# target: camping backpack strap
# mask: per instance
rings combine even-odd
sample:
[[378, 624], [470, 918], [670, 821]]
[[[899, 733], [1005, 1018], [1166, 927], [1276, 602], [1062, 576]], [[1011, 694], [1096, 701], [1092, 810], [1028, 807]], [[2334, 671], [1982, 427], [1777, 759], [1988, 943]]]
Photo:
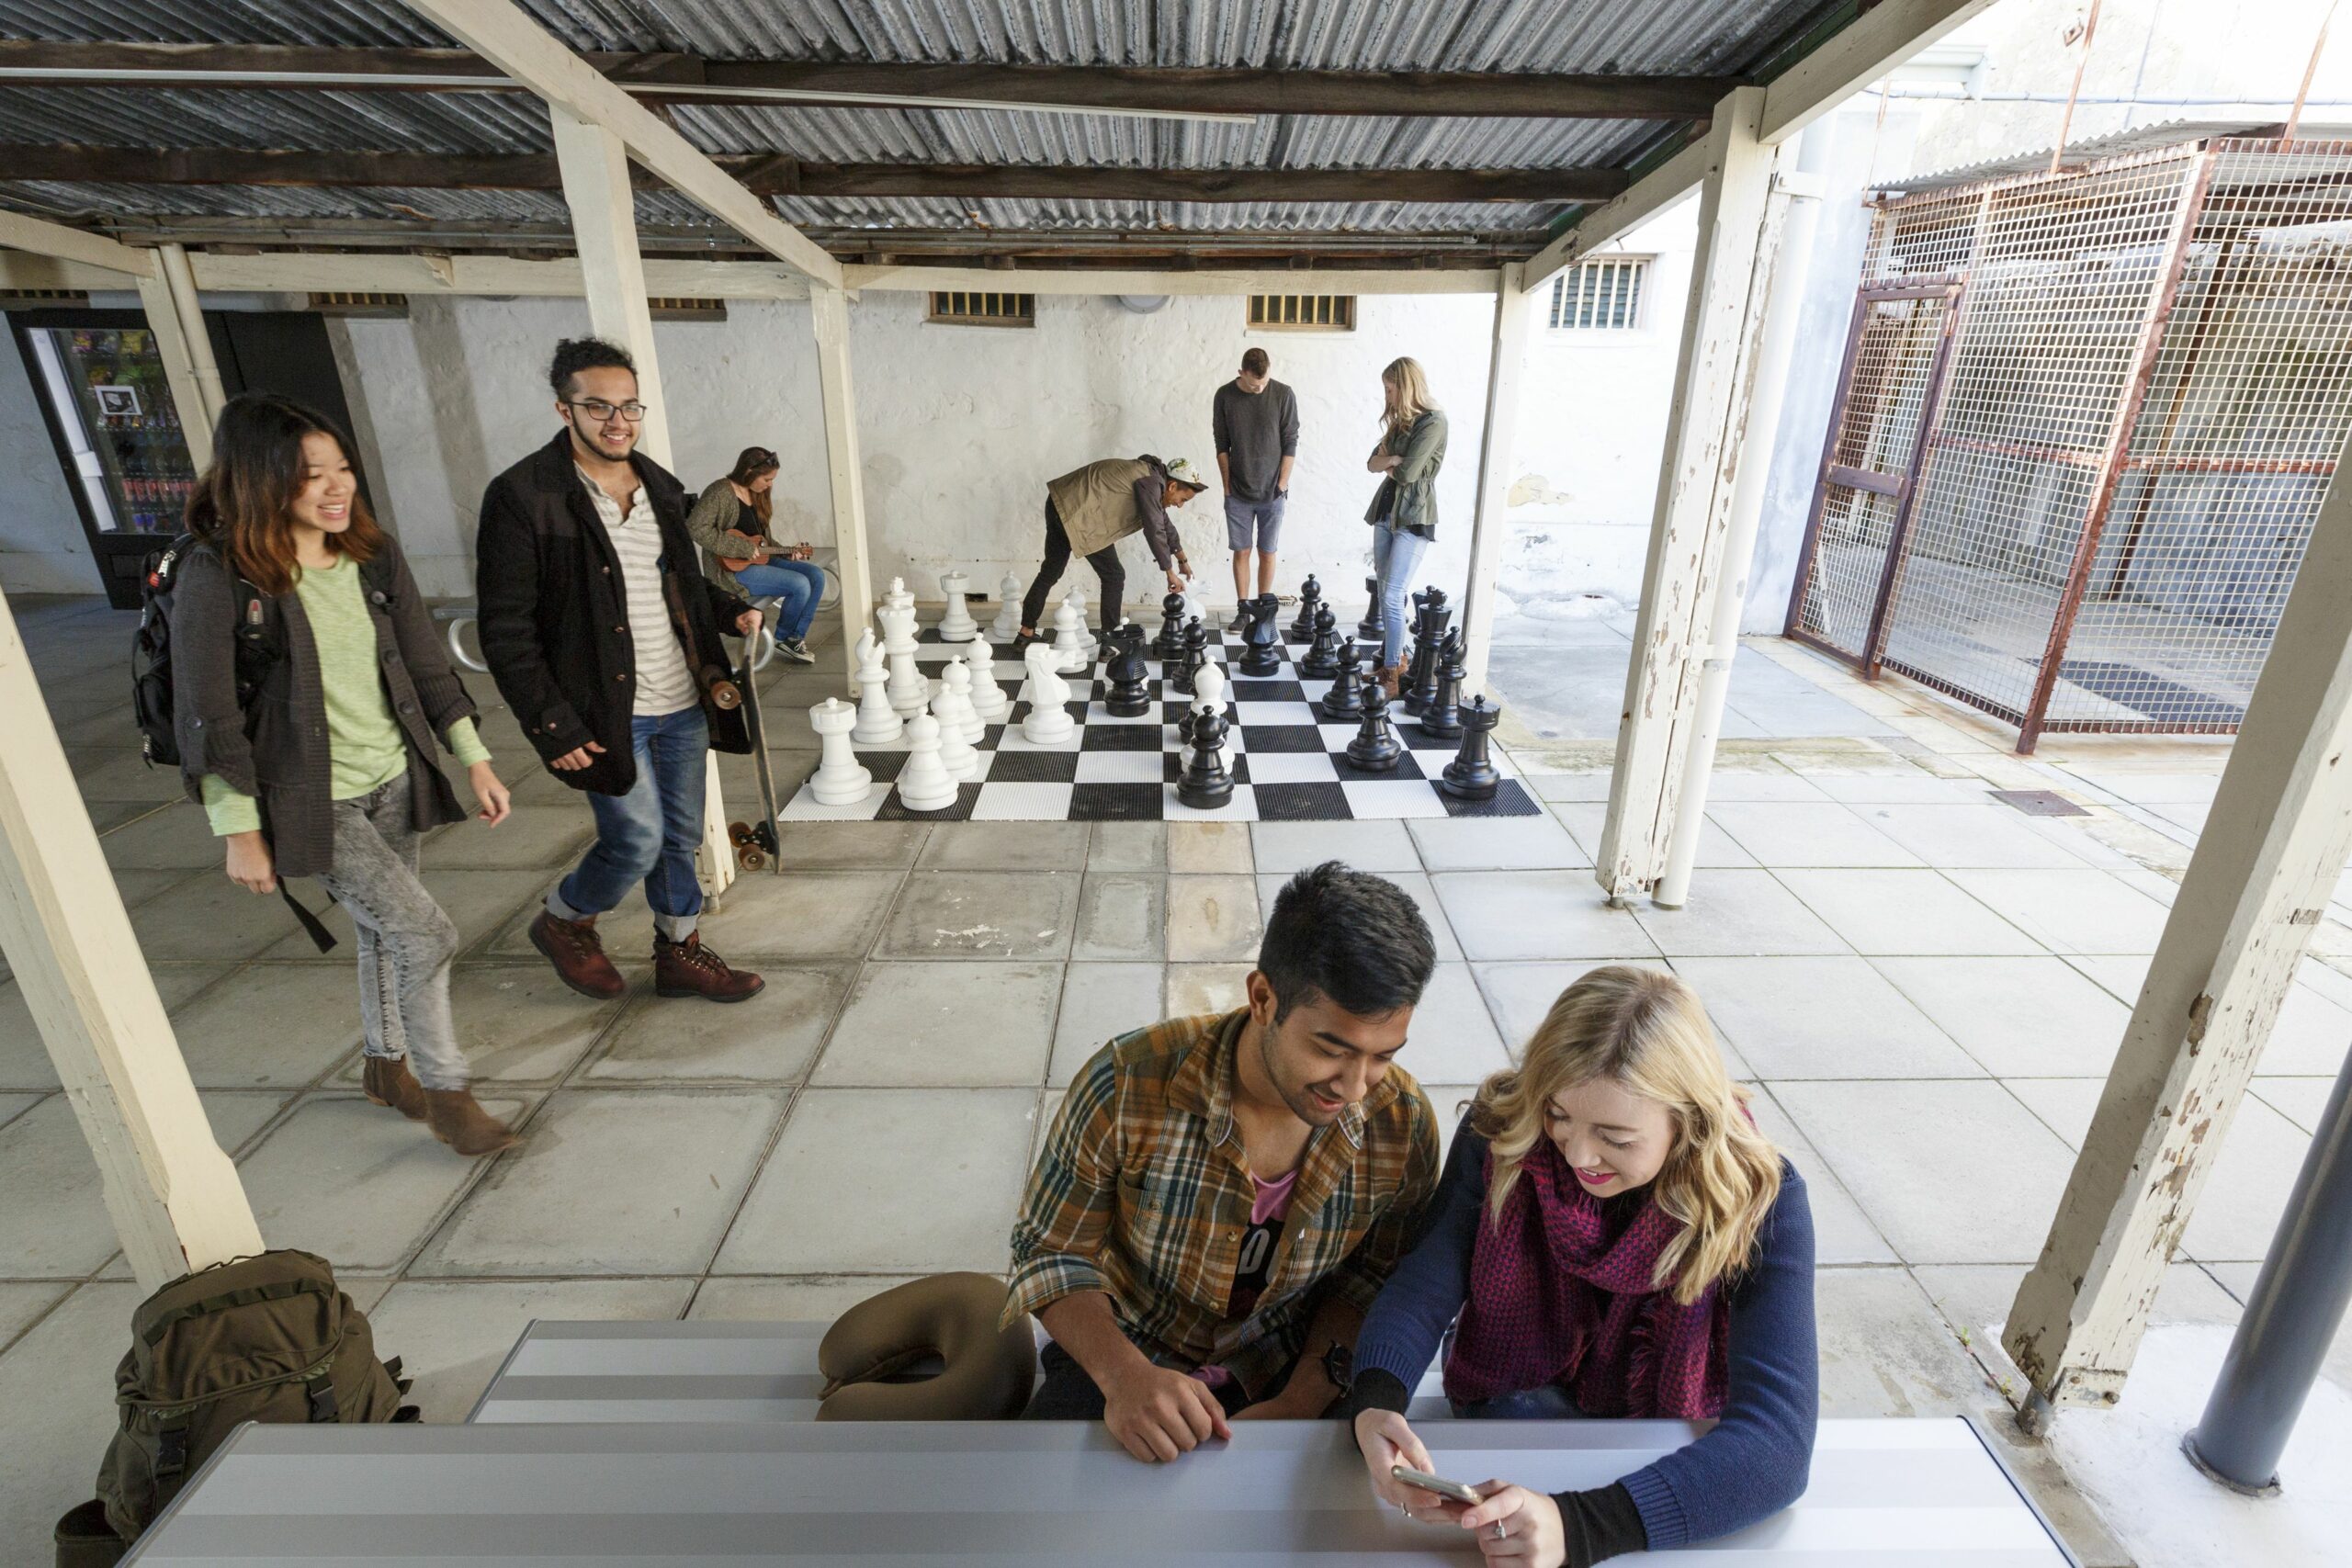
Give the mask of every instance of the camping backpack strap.
[[189, 1412], [180, 1411], [164, 1419], [157, 1427], [153, 1477], [160, 1483], [181, 1475], [187, 1468], [191, 1419]]

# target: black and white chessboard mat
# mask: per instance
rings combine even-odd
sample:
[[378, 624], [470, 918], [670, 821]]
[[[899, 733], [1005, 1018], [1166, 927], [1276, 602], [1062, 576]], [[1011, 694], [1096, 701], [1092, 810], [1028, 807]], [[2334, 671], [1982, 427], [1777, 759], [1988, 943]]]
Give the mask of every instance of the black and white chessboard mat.
[[[1092, 668], [1063, 677], [1090, 698], [1065, 705], [1076, 727], [1063, 742], [1040, 746], [1023, 736], [1024, 667], [1007, 646], [991, 645], [993, 677], [1012, 704], [1006, 722], [989, 725], [977, 749], [981, 771], [959, 783], [955, 804], [931, 812], [908, 808], [893, 783], [906, 761], [907, 741], [853, 748], [875, 781], [862, 803], [820, 806], [805, 783], [778, 814], [781, 820], [1338, 820], [1538, 815], [1541, 808], [1498, 754], [1493, 761], [1503, 780], [1491, 801], [1464, 801], [1448, 795], [1434, 782], [1459, 750], [1460, 740], [1429, 736], [1397, 703], [1388, 712], [1405, 751], [1395, 769], [1377, 773], [1357, 769], [1344, 756], [1360, 726], [1324, 721], [1313, 705], [1333, 682], [1299, 677], [1295, 665], [1308, 645], [1285, 641], [1279, 672], [1258, 680], [1230, 673], [1241, 646], [1224, 633], [1208, 649], [1228, 669], [1227, 764], [1236, 784], [1231, 802], [1217, 809], [1191, 808], [1176, 798], [1182, 755], [1174, 727], [1190, 700], [1167, 687], [1161, 661], [1146, 651], [1151, 708], [1136, 718], [1111, 716], [1102, 704], [1107, 649], [1098, 648]], [[935, 626], [920, 630], [916, 663], [931, 678], [971, 645], [941, 642]]]

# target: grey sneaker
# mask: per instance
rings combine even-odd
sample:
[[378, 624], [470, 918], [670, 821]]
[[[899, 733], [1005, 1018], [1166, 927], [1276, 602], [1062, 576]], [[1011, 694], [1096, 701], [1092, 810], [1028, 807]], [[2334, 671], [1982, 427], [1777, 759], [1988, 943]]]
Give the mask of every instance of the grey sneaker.
[[803, 664], [813, 664], [815, 660], [814, 655], [807, 648], [802, 638], [776, 638], [775, 645], [778, 652], [791, 661]]

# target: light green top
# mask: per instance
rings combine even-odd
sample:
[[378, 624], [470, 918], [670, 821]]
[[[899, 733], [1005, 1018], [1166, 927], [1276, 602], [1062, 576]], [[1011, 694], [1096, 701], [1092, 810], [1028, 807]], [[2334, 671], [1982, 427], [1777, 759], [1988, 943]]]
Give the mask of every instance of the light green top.
[[[406, 748], [378, 671], [378, 638], [363, 596], [359, 567], [340, 555], [332, 568], [297, 570], [297, 591], [309, 622], [320, 668], [330, 744], [332, 799], [344, 800], [364, 795], [398, 777], [407, 766]], [[258, 804], [214, 773], [203, 778], [203, 802], [217, 837], [260, 829]], [[448, 740], [458, 761], [468, 766], [489, 758], [470, 717], [452, 724]]]

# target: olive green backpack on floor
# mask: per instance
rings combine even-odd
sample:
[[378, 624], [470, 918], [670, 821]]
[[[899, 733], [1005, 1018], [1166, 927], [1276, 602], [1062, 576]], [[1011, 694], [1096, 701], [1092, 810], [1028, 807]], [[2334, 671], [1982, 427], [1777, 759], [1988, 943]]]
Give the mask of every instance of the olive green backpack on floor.
[[97, 1492], [107, 1523], [124, 1542], [134, 1540], [238, 1426], [248, 1421], [280, 1423], [413, 1421], [419, 1412], [400, 1403], [409, 1385], [399, 1378], [399, 1363], [379, 1361], [368, 1320], [337, 1285], [330, 1264], [314, 1255], [288, 1248], [241, 1258], [182, 1277], [152, 1294], [133, 1314], [134, 1342], [116, 1374], [119, 1425], [98, 1474]]

